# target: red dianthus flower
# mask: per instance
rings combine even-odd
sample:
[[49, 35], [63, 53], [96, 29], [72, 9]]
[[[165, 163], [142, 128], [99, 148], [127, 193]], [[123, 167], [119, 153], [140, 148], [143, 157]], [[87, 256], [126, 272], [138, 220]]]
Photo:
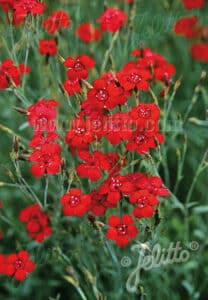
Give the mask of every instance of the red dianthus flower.
[[52, 230], [49, 223], [49, 217], [46, 213], [42, 212], [40, 206], [37, 204], [33, 204], [35, 205], [30, 205], [30, 206], [23, 209], [20, 213], [19, 217], [20, 221], [25, 222], [27, 223], [26, 228], [27, 231], [30, 237], [34, 239], [38, 242], [41, 243], [44, 239], [52, 234]]
[[185, 9], [189, 10], [197, 8], [202, 8], [204, 6], [205, 2], [205, 0], [182, 0], [183, 4]]
[[74, 216], [72, 215], [78, 216], [82, 216], [88, 211], [90, 203], [91, 203], [91, 199], [90, 195], [86, 194], [83, 194], [81, 190], [78, 188], [72, 188], [65, 194], [61, 197], [60, 201], [63, 206], [63, 211], [64, 215], [69, 216]]
[[139, 233], [137, 228], [134, 224], [133, 218], [128, 214], [124, 214], [120, 219], [118, 216], [114, 215], [109, 217], [108, 221], [108, 225], [110, 226], [106, 233], [107, 238], [108, 238], [115, 241], [118, 246], [125, 246], [129, 243], [129, 239], [131, 239], [135, 238], [138, 234]]
[[31, 167], [31, 173], [36, 177], [41, 177], [45, 174], [56, 174], [59, 172], [61, 165], [61, 156], [60, 158], [61, 149], [59, 145], [57, 144], [44, 144], [44, 145], [39, 148], [41, 149], [36, 150], [30, 155], [29, 160], [34, 163]]
[[103, 14], [101, 14], [101, 15], [97, 21], [98, 22], [101, 24], [101, 30], [104, 31], [116, 32], [117, 31], [123, 26], [127, 18], [126, 13], [123, 11], [119, 9], [115, 8], [107, 8]]
[[55, 108], [58, 104], [55, 100], [51, 99], [51, 100], [40, 99], [39, 101], [29, 107], [27, 111], [29, 125], [35, 128], [35, 130], [40, 131], [38, 132], [45, 131], [52, 131], [52, 133], [55, 129], [54, 119], [56, 118], [57, 112]]
[[21, 82], [21, 77], [24, 73], [28, 73], [30, 72], [30, 68], [27, 65], [21, 64], [19, 66], [15, 66], [12, 60], [8, 59], [5, 59], [0, 65], [0, 90], [3, 89], [7, 89], [11, 84], [11, 83], [16, 86], [19, 86]]
[[22, 250], [17, 253], [18, 254], [14, 253], [9, 255], [8, 256], [6, 259], [6, 264], [5, 273], [9, 276], [13, 276], [16, 280], [21, 281], [25, 279], [28, 273], [32, 273], [35, 267], [35, 266], [34, 262], [30, 260], [28, 251]]
[[154, 208], [152, 207], [158, 205], [159, 202], [155, 196], [151, 194], [146, 190], [141, 190], [133, 193], [131, 195], [129, 199], [130, 202], [137, 205], [133, 212], [134, 216], [138, 218], [145, 218], [152, 217], [154, 213]]
[[79, 79], [86, 79], [88, 76], [88, 69], [90, 69], [94, 67], [95, 66], [95, 62], [92, 58], [85, 54], [75, 57], [69, 57], [65, 59], [64, 64], [68, 69], [67, 74], [68, 79], [72, 80]]
[[61, 27], [66, 28], [70, 26], [71, 22], [69, 15], [64, 11], [63, 11], [59, 10], [61, 11], [56, 11], [50, 14], [50, 16], [43, 21], [43, 26], [49, 34], [53, 34], [57, 32]]
[[80, 177], [86, 177], [93, 181], [96, 181], [100, 179], [102, 175], [102, 171], [105, 170], [110, 170], [111, 166], [108, 160], [108, 156], [105, 154], [99, 151], [95, 151], [91, 154], [87, 151], [81, 151], [80, 153], [79, 151], [79, 156], [83, 161], [84, 159], [85, 163], [80, 164], [76, 167], [77, 173]]
[[88, 43], [99, 40], [101, 36], [101, 35], [100, 31], [93, 26], [93, 24], [86, 22], [81, 24], [77, 27], [76, 32], [77, 35], [83, 42]]
[[113, 175], [111, 176], [101, 184], [98, 190], [99, 194], [103, 195], [107, 195], [107, 201], [111, 203], [112, 204], [117, 204], [120, 199], [122, 194], [126, 195], [131, 194], [131, 193], [134, 189], [134, 185], [130, 182], [126, 176], [118, 175]]
[[49, 55], [53, 56], [56, 55], [58, 50], [57, 51], [56, 42], [55, 40], [40, 40], [39, 43], [39, 51], [41, 55]]

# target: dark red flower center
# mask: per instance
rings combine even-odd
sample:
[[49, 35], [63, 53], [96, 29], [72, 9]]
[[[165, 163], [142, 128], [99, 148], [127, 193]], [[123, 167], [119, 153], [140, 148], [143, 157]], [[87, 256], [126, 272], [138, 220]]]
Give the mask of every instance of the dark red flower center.
[[122, 184], [119, 179], [112, 178], [111, 183], [111, 187], [114, 189], [119, 189], [122, 185]]
[[151, 110], [150, 109], [140, 108], [139, 108], [137, 112], [138, 112], [139, 117], [146, 118], [150, 117], [151, 115]]
[[145, 207], [148, 203], [148, 200], [146, 196], [141, 196], [138, 200], [138, 207], [141, 208]]
[[139, 75], [135, 73], [131, 73], [129, 77], [128, 78], [130, 82], [137, 83], [141, 81], [142, 79], [143, 78]]
[[23, 267], [23, 261], [19, 259], [15, 261], [14, 266], [16, 270], [19, 269]]
[[105, 101], [109, 98], [109, 94], [107, 90], [103, 89], [100, 89], [96, 94], [96, 98], [101, 101]]
[[81, 127], [78, 127], [75, 131], [77, 135], [83, 135], [85, 132], [85, 128]]
[[75, 63], [73, 68], [77, 71], [79, 71], [85, 69], [84, 65], [80, 62], [78, 61]]
[[71, 197], [70, 195], [70, 199], [69, 202], [70, 200], [70, 205], [74, 207], [75, 206], [77, 206], [80, 202], [80, 198], [76, 196], [72, 195]]
[[127, 225], [123, 224], [121, 224], [116, 227], [118, 235], [126, 235], [127, 233], [127, 227], [128, 229]]
[[145, 135], [143, 134], [139, 134], [141, 135], [136, 136], [135, 141], [136, 144], [140, 144], [144, 143], [147, 139]]

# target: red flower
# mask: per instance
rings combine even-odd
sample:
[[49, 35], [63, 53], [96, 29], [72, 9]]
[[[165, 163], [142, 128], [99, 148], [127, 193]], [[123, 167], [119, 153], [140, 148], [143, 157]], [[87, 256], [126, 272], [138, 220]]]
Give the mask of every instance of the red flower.
[[149, 71], [136, 68], [132, 68], [132, 66], [128, 68], [127, 67], [123, 70], [117, 73], [117, 77], [119, 81], [119, 82], [124, 89], [128, 91], [135, 89], [142, 90], [148, 90], [149, 88], [149, 81], [151, 77], [151, 73]]
[[6, 259], [6, 266], [5, 273], [9, 276], [13, 276], [16, 280], [21, 281], [25, 279], [28, 273], [32, 273], [35, 267], [35, 266], [34, 262], [29, 259], [29, 253], [26, 251], [22, 250], [15, 254], [10, 254]]
[[183, 17], [177, 20], [174, 25], [173, 29], [175, 33], [179, 35], [183, 35], [187, 38], [193, 38], [199, 36], [200, 36], [202, 30], [198, 23], [198, 17], [196, 16], [191, 16], [187, 17]]
[[80, 93], [81, 91], [81, 87], [79, 81], [79, 79], [75, 78], [77, 79], [69, 79], [65, 80], [63, 85], [64, 87], [64, 88], [68, 94], [70, 96], [74, 94], [75, 93]]
[[25, 222], [27, 223], [26, 228], [28, 233], [30, 237], [34, 239], [38, 242], [41, 243], [44, 239], [52, 234], [52, 230], [49, 224], [49, 217], [46, 213], [42, 212], [40, 206], [37, 204], [33, 204], [35, 205], [30, 205], [30, 206], [23, 209], [22, 210], [19, 215], [20, 221]]
[[112, 175], [106, 180], [105, 180], [99, 188], [98, 190], [99, 194], [103, 195], [107, 195], [107, 201], [112, 204], [117, 204], [120, 199], [122, 194], [127, 195], [131, 193], [134, 189], [134, 185], [128, 180], [126, 176], [118, 175]]
[[39, 51], [41, 55], [49, 55], [53, 56], [56, 55], [58, 50], [57, 51], [56, 42], [55, 40], [40, 40], [39, 43]]
[[63, 211], [64, 215], [69, 216], [74, 216], [72, 215], [79, 216], [83, 216], [87, 211], [91, 202], [91, 198], [90, 195], [86, 194], [82, 194], [82, 191], [78, 188], [72, 188], [65, 194], [61, 197], [60, 201], [63, 205]]
[[33, 148], [37, 148], [45, 144], [49, 144], [53, 142], [59, 138], [58, 134], [57, 134], [54, 132], [49, 132], [45, 133], [43, 132], [39, 133], [40, 132], [36, 133], [35, 134], [30, 141], [29, 146], [29, 147]]
[[77, 35], [83, 42], [88, 43], [99, 40], [101, 36], [101, 35], [100, 31], [93, 26], [93, 24], [86, 22], [81, 24], [77, 27], [76, 32]]
[[6, 264], [6, 258], [1, 252], [0, 254], [0, 274], [5, 274]]
[[52, 12], [50, 16], [43, 21], [43, 26], [49, 34], [53, 34], [57, 32], [61, 27], [66, 28], [70, 26], [71, 22], [69, 15], [64, 11], [60, 11], [62, 10], [58, 11]]
[[137, 188], [142, 189], [148, 190], [149, 192], [150, 193], [156, 196], [164, 197], [170, 195], [170, 193], [167, 188], [168, 187], [165, 187], [162, 180], [159, 176], [155, 176], [147, 175], [143, 174], [145, 175], [136, 183]]
[[207, 63], [208, 61], [208, 44], [204, 43], [196, 43], [191, 46], [191, 53], [194, 60], [201, 61], [205, 63]]
[[3, 206], [3, 203], [0, 199], [0, 210]]
[[60, 158], [61, 149], [59, 145], [57, 144], [44, 144], [40, 149], [36, 150], [30, 155], [29, 159], [30, 161], [36, 163], [31, 166], [31, 173], [36, 177], [41, 177], [45, 174], [56, 174], [59, 172], [61, 165], [61, 156]]
[[120, 143], [121, 141], [131, 139], [132, 135], [132, 122], [130, 118], [129, 120], [129, 116], [127, 113], [123, 112], [122, 113], [118, 112], [108, 117], [107, 121], [107, 125], [105, 129], [104, 127], [104, 133], [107, 139], [110, 143], [114, 145]]
[[128, 143], [126, 145], [126, 149], [129, 151], [138, 150], [136, 151], [140, 154], [144, 154], [146, 153], [151, 149], [157, 148], [157, 143], [162, 143], [164, 140], [163, 135], [154, 130], [150, 128], [149, 130], [137, 130], [134, 132], [133, 133], [132, 137]]
[[52, 133], [55, 129], [54, 119], [56, 118], [57, 112], [55, 108], [58, 104], [55, 100], [51, 99], [51, 100], [40, 99], [39, 101], [29, 107], [27, 111], [28, 111], [28, 121], [30, 126], [35, 127], [36, 130], [40, 132], [43, 131], [52, 131]]
[[15, 24], [21, 23], [29, 13], [33, 15], [42, 15], [44, 10], [46, 8], [44, 3], [41, 3], [37, 0], [15, 0], [13, 4], [13, 5]]
[[79, 152], [79, 156], [83, 161], [84, 159], [85, 163], [80, 164], [76, 167], [77, 173], [80, 177], [86, 177], [90, 179], [92, 181], [96, 181], [100, 179], [102, 175], [102, 171], [105, 170], [110, 170], [111, 167], [109, 162], [108, 159], [107, 155], [99, 151], [95, 151], [91, 154], [87, 151], [81, 151], [83, 152]]
[[197, 8], [202, 8], [205, 4], [205, 0], [182, 0], [183, 4], [185, 9], [189, 10]]
[[65, 137], [65, 140], [68, 145], [73, 148], [77, 148], [77, 150], [86, 150], [88, 146], [88, 144], [94, 140], [94, 135], [90, 127], [89, 129], [86, 122], [85, 122], [81, 119], [77, 118], [72, 121], [72, 125], [70, 129], [68, 131]]
[[158, 121], [160, 116], [160, 110], [158, 106], [156, 104], [152, 103], [139, 103], [136, 107], [132, 107], [130, 113], [130, 117], [138, 121], [141, 123], [147, 120], [153, 120]]
[[123, 26], [127, 18], [126, 14], [124, 11], [114, 8], [107, 8], [103, 14], [101, 14], [101, 15], [97, 21], [98, 22], [101, 24], [101, 30], [104, 31], [116, 32], [117, 31]]
[[97, 191], [92, 191], [90, 194], [91, 198], [91, 202], [92, 201], [89, 207], [89, 211], [90, 209], [95, 215], [100, 216], [104, 214], [107, 208], [112, 207], [110, 208], [115, 207], [115, 205], [107, 201], [107, 197], [106, 193], [105, 195], [98, 194], [100, 193]]
[[154, 208], [152, 207], [158, 205], [159, 202], [155, 196], [151, 194], [146, 190], [141, 190], [136, 192], [135, 192], [130, 196], [129, 201], [132, 203], [137, 204], [137, 206], [134, 210], [133, 213], [135, 217], [140, 218], [147, 218], [152, 217], [154, 213]]
[[11, 83], [16, 86], [19, 86], [21, 82], [21, 75], [23, 75], [25, 73], [29, 73], [30, 71], [29, 67], [27, 65], [21, 64], [19, 66], [15, 66], [12, 60], [8, 59], [6, 60], [4, 60], [0, 65], [0, 89], [7, 89], [11, 84]]
[[129, 239], [131, 239], [135, 238], [138, 234], [139, 233], [137, 228], [134, 224], [133, 218], [128, 214], [124, 214], [120, 219], [118, 216], [114, 215], [109, 217], [108, 221], [108, 225], [110, 226], [106, 233], [107, 238], [115, 241], [118, 246], [125, 246], [129, 243]]
[[5, 12], [8, 12], [8, 10], [12, 9], [14, 4], [14, 1], [16, 0], [0, 0], [0, 5]]
[[116, 85], [115, 81], [113, 82], [108, 83], [106, 80], [102, 79], [96, 79], [93, 83], [93, 88], [88, 91], [87, 98], [87, 103], [91, 103], [94, 106], [98, 107], [100, 110], [104, 108], [111, 109], [115, 108], [118, 105], [123, 105], [126, 101], [129, 94], [124, 92], [122, 88]]
[[88, 55], [84, 54], [73, 58], [74, 57], [69, 57], [65, 59], [64, 64], [68, 69], [67, 75], [69, 80], [82, 79], [86, 79], [88, 76], [88, 69], [90, 69], [94, 67], [96, 62], [90, 57]]

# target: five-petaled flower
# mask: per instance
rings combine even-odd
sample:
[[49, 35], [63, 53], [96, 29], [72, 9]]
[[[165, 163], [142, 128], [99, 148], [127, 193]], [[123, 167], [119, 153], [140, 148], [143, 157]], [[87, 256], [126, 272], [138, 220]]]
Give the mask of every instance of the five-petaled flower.
[[34, 271], [35, 267], [34, 261], [30, 260], [29, 254], [28, 252], [24, 250], [21, 250], [17, 253], [13, 253], [9, 255], [6, 257], [5, 272], [6, 275], [14, 277], [16, 280], [21, 281], [25, 279], [28, 273], [30, 273]]
[[124, 214], [121, 218], [115, 215], [109, 217], [108, 221], [108, 225], [111, 227], [107, 230], [106, 235], [108, 239], [114, 240], [118, 246], [124, 246], [128, 245], [129, 241], [129, 239], [134, 239], [138, 234], [139, 233], [137, 228], [134, 224], [134, 221], [132, 217], [128, 214]]
[[89, 206], [91, 202], [91, 196], [88, 194], [83, 194], [81, 190], [78, 188], [72, 188], [65, 194], [61, 197], [60, 201], [63, 206], [62, 210], [63, 210], [64, 215], [69, 216], [82, 216], [89, 210]]

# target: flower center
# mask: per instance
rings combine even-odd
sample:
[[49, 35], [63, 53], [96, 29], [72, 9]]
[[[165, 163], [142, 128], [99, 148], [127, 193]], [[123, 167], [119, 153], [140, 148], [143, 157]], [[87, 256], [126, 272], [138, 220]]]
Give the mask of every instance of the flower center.
[[75, 131], [77, 135], [83, 135], [85, 133], [85, 129], [80, 127], [78, 127]]
[[139, 107], [138, 112], [139, 117], [146, 118], [150, 117], [151, 115], [151, 110], [149, 109], [140, 108]]
[[117, 231], [118, 235], [126, 235], [127, 233], [127, 225], [123, 224], [121, 224], [117, 226]]
[[134, 82], [132, 83], [137, 83], [141, 81], [141, 79], [142, 79], [140, 75], [133, 73], [131, 73], [129, 77], [129, 81]]
[[107, 100], [109, 96], [108, 91], [107, 91], [104, 89], [100, 89], [96, 94], [96, 98], [101, 101], [103, 101]]
[[122, 183], [117, 179], [112, 178], [112, 183], [111, 184], [113, 189], [119, 189], [120, 186], [122, 186]]
[[70, 205], [73, 206], [77, 206], [80, 202], [80, 198], [76, 196], [73, 196], [73, 194], [70, 198]]
[[80, 63], [79, 61], [74, 64], [74, 68], [77, 72], [78, 71], [85, 69], [85, 68], [82, 63]]
[[25, 11], [29, 11], [33, 8], [35, 4], [34, 1], [29, 0], [25, 0], [22, 5], [22, 7]]
[[146, 137], [144, 134], [139, 134], [141, 135], [136, 136], [135, 141], [137, 144], [141, 144], [145, 142], [147, 138]]
[[23, 265], [23, 264], [22, 260], [16, 260], [15, 263], [15, 269], [20, 269]]
[[147, 197], [143, 196], [141, 196], [138, 200], [138, 207], [141, 208], [142, 208], [147, 205], [148, 200]]

